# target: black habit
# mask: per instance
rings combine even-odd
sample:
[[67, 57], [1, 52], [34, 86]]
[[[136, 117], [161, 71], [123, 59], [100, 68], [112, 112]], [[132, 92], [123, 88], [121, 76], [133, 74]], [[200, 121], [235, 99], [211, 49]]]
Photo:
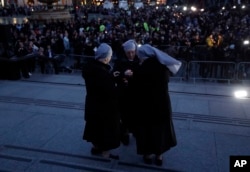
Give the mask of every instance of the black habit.
[[141, 65], [138, 71], [135, 76], [136, 86], [136, 97], [137, 104], [135, 120], [137, 125], [136, 130], [136, 135], [137, 153], [143, 155], [154, 154], [159, 155], [163, 153], [173, 147], [177, 144], [176, 139], [172, 118], [172, 114], [171, 103], [168, 91], [168, 87], [169, 77], [170, 71], [163, 65], [159, 63], [157, 59], [152, 57], [145, 60]]
[[86, 140], [104, 151], [117, 148], [120, 144], [120, 115], [118, 110], [117, 97], [117, 92], [113, 76], [110, 71], [110, 66], [93, 59], [91, 59], [83, 66], [82, 73], [82, 77], [84, 78], [86, 86], [86, 92], [87, 92], [85, 104], [85, 119], [86, 123], [84, 132], [83, 139]]

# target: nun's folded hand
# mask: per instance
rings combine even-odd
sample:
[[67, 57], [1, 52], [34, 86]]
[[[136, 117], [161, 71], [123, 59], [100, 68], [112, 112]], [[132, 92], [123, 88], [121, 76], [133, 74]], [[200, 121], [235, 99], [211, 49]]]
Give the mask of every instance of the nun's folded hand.
[[133, 75], [133, 71], [129, 69], [124, 72], [125, 76], [132, 76]]

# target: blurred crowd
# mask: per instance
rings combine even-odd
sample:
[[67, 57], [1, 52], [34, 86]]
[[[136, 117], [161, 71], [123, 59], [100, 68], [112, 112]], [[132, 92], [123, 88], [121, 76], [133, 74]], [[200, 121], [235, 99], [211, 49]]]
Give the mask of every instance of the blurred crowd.
[[[80, 7], [75, 11], [71, 20], [65, 21], [61, 20], [41, 22], [42, 21], [30, 21], [11, 25], [11, 30], [13, 37], [11, 38], [13, 45], [8, 47], [16, 54], [21, 42], [29, 52], [39, 51], [41, 48], [46, 51], [49, 45], [54, 54], [71, 54], [93, 56], [95, 48], [101, 43], [108, 43], [113, 48], [115, 57], [118, 58], [122, 52], [121, 48], [121, 44], [130, 39], [135, 39], [138, 44], [150, 44], [166, 52], [175, 58], [187, 61], [194, 60], [217, 61], [231, 61], [236, 62], [249, 61], [250, 49], [250, 26], [249, 5], [242, 9], [242, 5], [234, 6], [229, 5], [224, 8], [217, 6], [202, 10], [183, 10], [183, 6], [146, 6], [140, 9], [132, 8], [126, 10], [115, 8], [111, 10], [105, 9], [101, 7], [85, 6]], [[80, 67], [81, 63], [81, 58], [76, 58], [75, 68]], [[90, 15], [95, 16], [97, 17], [90, 17]]]

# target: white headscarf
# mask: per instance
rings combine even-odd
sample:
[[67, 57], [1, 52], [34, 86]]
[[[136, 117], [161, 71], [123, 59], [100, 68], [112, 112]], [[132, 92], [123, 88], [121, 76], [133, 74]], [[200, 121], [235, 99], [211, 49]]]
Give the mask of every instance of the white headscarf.
[[122, 44], [124, 51], [132, 51], [130, 50], [135, 51], [137, 48], [137, 43], [135, 42], [136, 41], [131, 39]]
[[159, 62], [164, 65], [174, 74], [176, 74], [180, 68], [182, 64], [181, 62], [170, 56], [166, 53], [148, 44], [145, 44], [137, 48], [137, 55], [140, 60], [144, 60], [150, 57], [156, 57]]
[[101, 59], [107, 58], [108, 57], [112, 55], [112, 49], [108, 44], [104, 43], [100, 44], [95, 53], [95, 58], [96, 60]]

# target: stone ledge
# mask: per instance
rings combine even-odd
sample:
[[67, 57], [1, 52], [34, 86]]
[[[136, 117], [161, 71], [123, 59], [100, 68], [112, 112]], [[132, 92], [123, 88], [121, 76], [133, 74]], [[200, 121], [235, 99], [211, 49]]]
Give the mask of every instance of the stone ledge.
[[59, 19], [64, 20], [71, 19], [72, 17], [69, 12], [70, 11], [65, 10], [62, 10], [58, 11], [44, 11], [32, 12], [30, 17], [28, 18], [31, 20], [55, 20]]

